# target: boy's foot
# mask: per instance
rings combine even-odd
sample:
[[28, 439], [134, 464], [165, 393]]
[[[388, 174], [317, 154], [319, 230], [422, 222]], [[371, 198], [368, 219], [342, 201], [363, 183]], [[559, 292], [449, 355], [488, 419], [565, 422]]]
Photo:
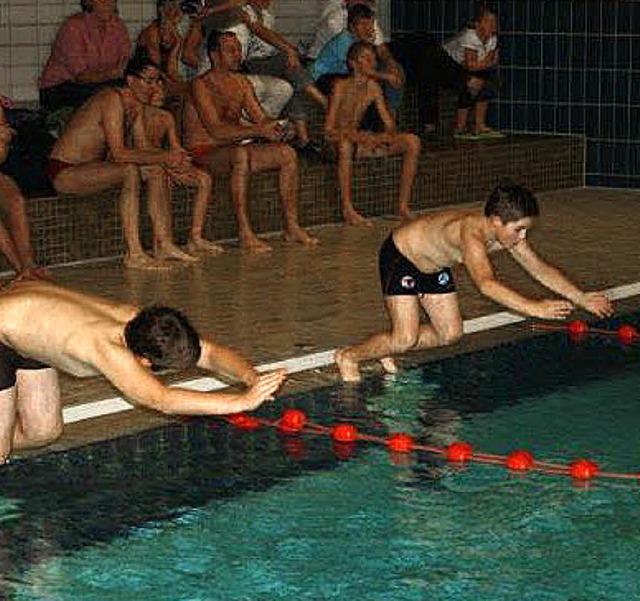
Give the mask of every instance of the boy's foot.
[[389, 374], [394, 374], [398, 373], [398, 369], [394, 359], [391, 357], [380, 358], [380, 362], [385, 372]]
[[272, 252], [273, 248], [266, 243], [255, 236], [249, 237], [241, 237], [240, 239], [241, 247], [245, 250], [251, 254], [267, 254]]
[[504, 134], [488, 126], [484, 125], [479, 127], [476, 127], [475, 132], [475, 136], [479, 137], [494, 138], [502, 138], [506, 137]]
[[158, 259], [167, 260], [165, 259], [172, 260], [171, 259], [183, 261], [188, 262], [198, 262], [200, 259], [181, 250], [177, 246], [173, 245], [167, 245], [158, 249], [155, 254]]
[[361, 381], [361, 378], [357, 362], [347, 358], [346, 355], [347, 349], [341, 348], [336, 350], [335, 355], [335, 361], [339, 370], [342, 381], [350, 383], [357, 383]]
[[290, 228], [290, 229], [283, 232], [283, 237], [285, 241], [299, 243], [308, 246], [314, 246], [320, 243], [318, 239], [308, 234], [308, 232], [301, 227]]
[[211, 254], [220, 254], [226, 252], [222, 246], [201, 238], [193, 239], [193, 238], [189, 240], [187, 247], [188, 251], [191, 253], [203, 252]]
[[375, 226], [373, 220], [367, 219], [360, 214], [355, 210], [343, 214], [343, 219], [345, 224], [353, 226], [371, 228]]

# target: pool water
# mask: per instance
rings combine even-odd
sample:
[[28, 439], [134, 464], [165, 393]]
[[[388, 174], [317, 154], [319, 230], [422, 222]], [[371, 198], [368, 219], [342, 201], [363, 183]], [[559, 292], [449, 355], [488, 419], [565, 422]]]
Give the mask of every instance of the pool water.
[[[203, 419], [174, 424], [140, 435], [13, 464], [0, 472], [0, 563], [4, 598], [19, 600], [313, 600], [614, 601], [640, 598], [640, 484], [599, 480], [586, 488], [575, 486], [568, 478], [538, 474], [514, 477], [501, 467], [474, 465], [459, 469], [425, 453], [392, 459], [383, 447], [358, 443], [357, 448], [336, 448], [326, 437], [284, 438], [269, 428], [247, 434], [217, 420]], [[550, 334], [428, 364], [390, 379], [376, 376], [357, 389], [337, 387], [283, 400], [283, 404], [303, 408], [315, 422], [353, 421], [363, 431], [382, 435], [397, 430], [409, 431], [424, 443], [442, 445], [465, 439], [484, 452], [505, 454], [524, 447], [543, 460], [565, 462], [588, 456], [607, 470], [640, 472], [640, 345], [625, 347], [613, 339], [593, 337], [575, 345], [563, 334]], [[273, 417], [282, 411], [282, 404], [266, 409]]]

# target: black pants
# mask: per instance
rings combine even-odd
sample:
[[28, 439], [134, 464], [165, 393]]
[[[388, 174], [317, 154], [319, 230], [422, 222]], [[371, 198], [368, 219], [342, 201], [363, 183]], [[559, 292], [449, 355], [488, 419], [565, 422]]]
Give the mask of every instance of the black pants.
[[[419, 75], [419, 117], [421, 126], [428, 124], [438, 124], [438, 105], [439, 91], [443, 88], [451, 90], [458, 94], [457, 109], [472, 108], [478, 101], [487, 100], [495, 95], [499, 86], [499, 81], [495, 70], [469, 71], [452, 59], [442, 46], [434, 45], [428, 48]], [[468, 82], [471, 77], [482, 79], [485, 83], [482, 90], [476, 94], [471, 93], [468, 87]]]

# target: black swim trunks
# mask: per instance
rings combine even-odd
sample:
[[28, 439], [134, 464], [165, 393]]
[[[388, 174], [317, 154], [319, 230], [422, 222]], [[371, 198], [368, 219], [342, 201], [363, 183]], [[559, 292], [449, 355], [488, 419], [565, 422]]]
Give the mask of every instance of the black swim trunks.
[[16, 372], [19, 370], [37, 370], [51, 367], [36, 360], [26, 358], [20, 355], [11, 348], [3, 344], [0, 344], [0, 392], [14, 387], [16, 383]]
[[382, 291], [385, 296], [397, 296], [401, 295], [414, 296], [425, 294], [443, 294], [455, 292], [455, 283], [451, 269], [447, 268], [435, 273], [423, 273], [399, 251], [394, 242], [391, 234], [381, 246], [379, 257], [379, 269]]

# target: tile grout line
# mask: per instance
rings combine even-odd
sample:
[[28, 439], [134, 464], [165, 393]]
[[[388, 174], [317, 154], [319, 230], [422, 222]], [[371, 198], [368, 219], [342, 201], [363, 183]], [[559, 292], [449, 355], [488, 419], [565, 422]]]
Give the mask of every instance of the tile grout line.
[[[69, 424], [85, 420], [113, 414], [133, 409], [132, 405], [120, 397], [84, 403], [64, 408], [63, 413], [64, 423]], [[335, 349], [328, 350], [261, 365], [257, 367], [258, 371], [264, 372], [284, 367], [289, 373], [297, 373], [303, 371], [325, 367], [333, 363]], [[505, 311], [465, 320], [463, 324], [463, 330], [465, 334], [481, 332], [525, 321], [525, 317]], [[225, 384], [211, 377], [203, 377], [176, 383], [181, 387], [198, 391], [211, 391], [226, 388]], [[625, 299], [640, 294], [640, 282], [609, 288], [606, 293], [613, 300]]]

